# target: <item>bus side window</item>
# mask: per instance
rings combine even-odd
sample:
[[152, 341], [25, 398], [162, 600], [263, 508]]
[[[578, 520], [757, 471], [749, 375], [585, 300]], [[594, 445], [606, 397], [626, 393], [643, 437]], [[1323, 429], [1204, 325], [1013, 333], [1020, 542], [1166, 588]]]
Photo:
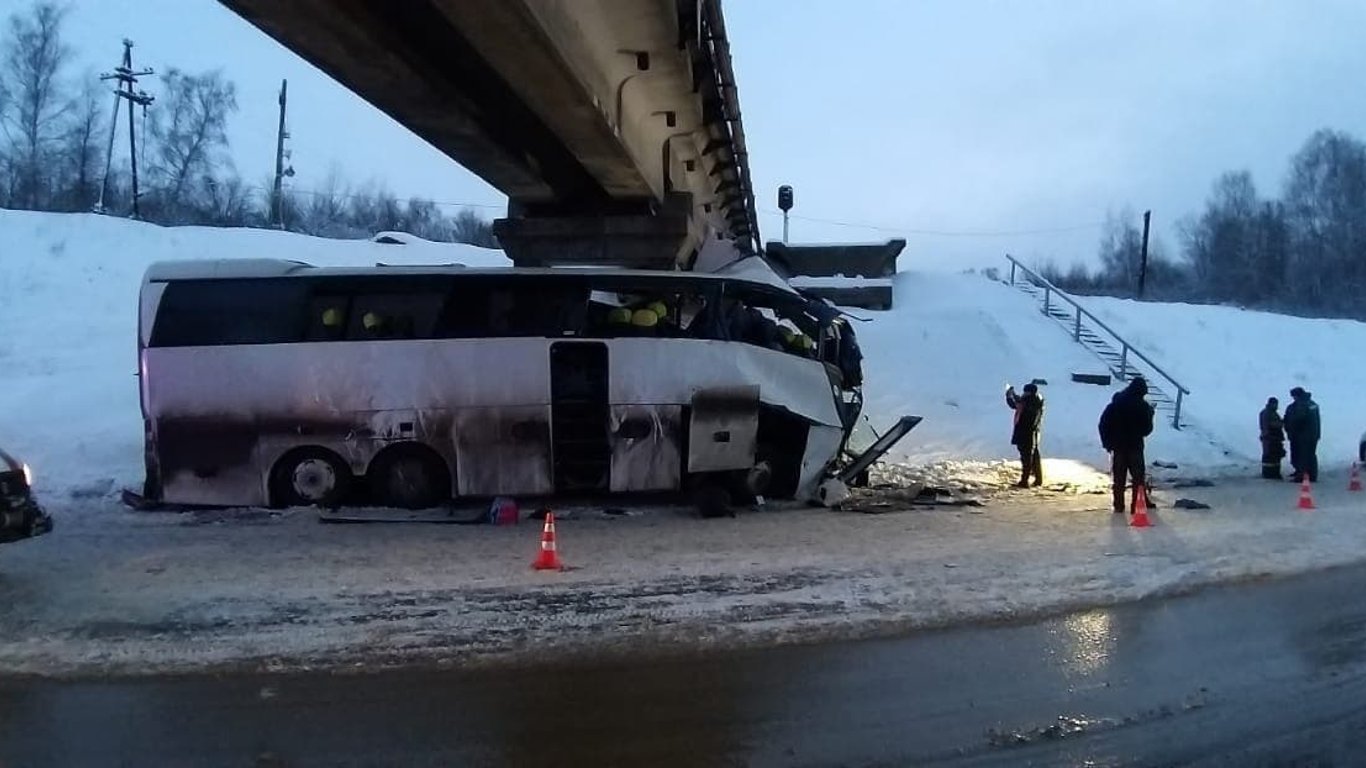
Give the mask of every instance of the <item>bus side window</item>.
[[308, 319], [303, 315], [308, 305], [306, 287], [302, 281], [288, 280], [223, 279], [173, 282], [168, 284], [153, 324], [150, 346], [157, 347], [290, 343], [304, 340]]
[[358, 294], [353, 298], [347, 330], [347, 338], [357, 340], [394, 339], [404, 340], [432, 338], [446, 298], [444, 293], [433, 291], [417, 292]]

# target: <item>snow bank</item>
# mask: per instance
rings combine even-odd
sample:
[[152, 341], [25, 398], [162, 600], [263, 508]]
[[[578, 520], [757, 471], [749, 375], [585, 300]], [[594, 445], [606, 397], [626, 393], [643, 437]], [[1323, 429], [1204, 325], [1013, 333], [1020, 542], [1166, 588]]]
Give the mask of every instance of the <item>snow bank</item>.
[[[977, 275], [903, 271], [895, 279], [895, 308], [887, 312], [851, 311], [872, 320], [855, 324], [865, 353], [865, 412], [875, 426], [884, 426], [901, 414], [919, 414], [926, 418], [897, 449], [894, 459], [911, 463], [986, 460], [1015, 456], [1009, 442], [1013, 414], [1004, 404], [1005, 387], [1012, 383], [1018, 391], [1033, 378], [1049, 382], [1040, 388], [1046, 403], [1042, 445], [1043, 455], [1103, 466], [1109, 460], [1100, 445], [1096, 427], [1100, 413], [1118, 388], [1072, 383], [1071, 373], [1107, 373], [1104, 363], [1071, 340], [1064, 329], [1041, 313], [1033, 299], [1006, 285]], [[1148, 458], [1208, 469], [1251, 461], [1200, 429], [1178, 431], [1161, 421], [1149, 443]], [[1191, 401], [1191, 415], [1198, 419], [1203, 401]]]
[[1299, 385], [1312, 393], [1321, 410], [1323, 435], [1319, 450], [1320, 465], [1342, 467], [1356, 460], [1359, 439], [1366, 425], [1366, 323], [1347, 320], [1307, 319], [1220, 306], [1152, 303], [1110, 298], [1080, 297], [1083, 304], [1190, 389], [1189, 412], [1196, 425], [1218, 441], [1238, 447], [1250, 457], [1258, 454], [1258, 414], [1269, 396], [1278, 397], [1283, 411], [1290, 401], [1289, 389]]
[[324, 266], [463, 263], [472, 267], [505, 266], [510, 263], [500, 251], [410, 239], [404, 244], [330, 240], [283, 232], [253, 229], [171, 228], [92, 214], [53, 214], [0, 210], [0, 371], [0, 443], [34, 467], [41, 487], [98, 496], [120, 485], [140, 485], [142, 432], [136, 377], [137, 296], [144, 270], [152, 261], [237, 258], [286, 258]]

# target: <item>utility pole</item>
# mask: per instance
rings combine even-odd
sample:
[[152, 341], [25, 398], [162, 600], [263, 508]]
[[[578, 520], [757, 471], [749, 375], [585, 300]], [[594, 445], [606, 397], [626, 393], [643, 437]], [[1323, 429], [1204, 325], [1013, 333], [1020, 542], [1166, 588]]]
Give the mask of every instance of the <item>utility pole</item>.
[[285, 142], [290, 136], [286, 129], [287, 97], [287, 80], [283, 80], [278, 99], [279, 109], [279, 117], [275, 171], [271, 202], [271, 221], [273, 225], [281, 229], [285, 229], [283, 198], [282, 194], [283, 180], [286, 176], [292, 177], [294, 173], [292, 166], [286, 167], [285, 162], [289, 155], [285, 148]]
[[134, 106], [142, 106], [145, 119], [147, 107], [154, 101], [153, 97], [135, 88], [138, 78], [155, 74], [151, 68], [138, 71], [133, 70], [131, 51], [134, 44], [131, 39], [123, 39], [124, 50], [122, 64], [111, 73], [101, 74], [100, 80], [117, 80], [115, 107], [106, 159], [106, 170], [99, 200], [96, 207], [97, 211], [103, 212], [106, 191], [108, 187], [115, 127], [120, 100], [128, 100], [128, 121], [131, 171], [132, 175], [132, 215], [134, 219], [140, 218], [137, 154]]
[[1151, 210], [1146, 210], [1143, 215], [1143, 229], [1140, 260], [1140, 266], [1138, 278], [1138, 283], [1137, 298], [1142, 299], [1144, 295], [1146, 284], [1148, 257]]

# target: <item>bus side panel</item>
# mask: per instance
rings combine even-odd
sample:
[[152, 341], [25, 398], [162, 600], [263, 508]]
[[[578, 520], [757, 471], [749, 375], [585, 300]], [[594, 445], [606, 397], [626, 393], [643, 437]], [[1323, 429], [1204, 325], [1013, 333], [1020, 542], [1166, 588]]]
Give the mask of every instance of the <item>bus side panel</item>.
[[463, 496], [523, 495], [547, 495], [554, 491], [550, 434], [550, 405], [533, 405], [495, 408], [464, 408], [457, 411], [454, 420], [454, 435], [459, 493]]
[[615, 405], [610, 408], [610, 431], [611, 457], [610, 490], [614, 492], [636, 492], [674, 490], [679, 488], [681, 483], [683, 430], [682, 423], [682, 407], [677, 405]]
[[687, 404], [698, 390], [748, 385], [758, 385], [762, 403], [783, 409], [813, 422], [834, 426], [841, 424], [833, 390], [824, 365], [819, 361], [744, 343], [686, 339], [613, 339], [610, 344], [613, 363], [610, 384], [610, 401], [614, 404]]

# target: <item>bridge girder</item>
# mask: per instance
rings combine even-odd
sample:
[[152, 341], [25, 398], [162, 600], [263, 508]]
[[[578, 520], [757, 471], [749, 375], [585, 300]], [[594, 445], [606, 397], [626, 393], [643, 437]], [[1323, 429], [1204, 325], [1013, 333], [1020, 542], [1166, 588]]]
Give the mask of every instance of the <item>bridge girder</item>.
[[619, 217], [662, 218], [675, 228], [683, 212], [687, 230], [667, 266], [684, 263], [708, 232], [724, 233], [745, 250], [757, 253], [759, 239], [737, 93], [719, 0], [289, 0], [220, 0], [227, 6], [509, 196], [510, 219]]

